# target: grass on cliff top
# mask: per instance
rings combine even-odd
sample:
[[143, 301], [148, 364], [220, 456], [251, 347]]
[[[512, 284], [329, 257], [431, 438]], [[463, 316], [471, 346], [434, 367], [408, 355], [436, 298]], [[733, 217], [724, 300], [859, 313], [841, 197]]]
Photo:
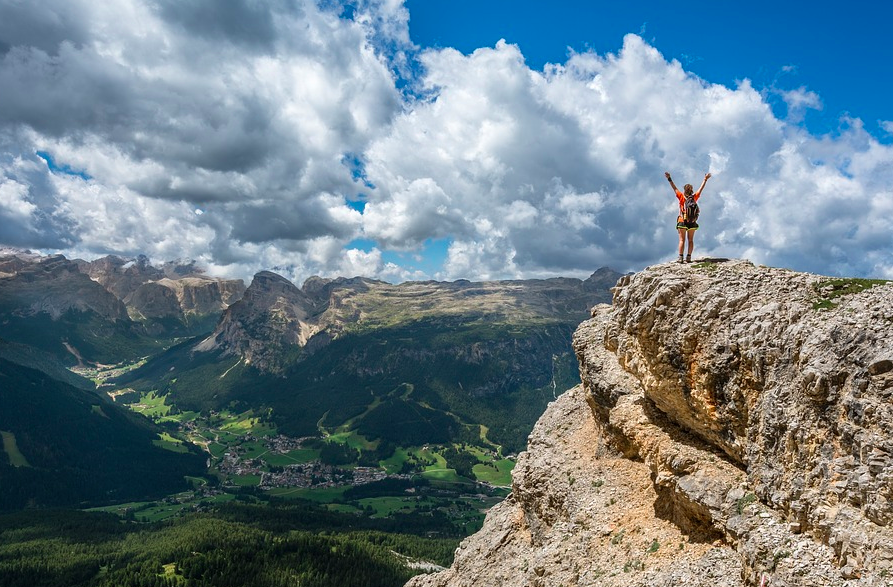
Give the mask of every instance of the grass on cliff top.
[[708, 261], [704, 261], [696, 264], [694, 266], [695, 269], [702, 269], [708, 272], [714, 271], [718, 269], [718, 264], [714, 262]]
[[818, 310], [826, 310], [835, 308], [839, 304], [832, 300], [848, 295], [860, 293], [875, 286], [889, 283], [890, 280], [857, 278], [834, 278], [820, 281], [812, 285], [820, 299], [813, 304], [813, 309]]

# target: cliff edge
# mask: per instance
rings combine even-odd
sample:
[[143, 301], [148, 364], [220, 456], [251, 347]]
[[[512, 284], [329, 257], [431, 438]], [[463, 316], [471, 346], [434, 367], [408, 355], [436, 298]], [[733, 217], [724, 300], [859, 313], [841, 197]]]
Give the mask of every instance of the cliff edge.
[[513, 473], [512, 495], [489, 512], [483, 529], [463, 542], [450, 569], [412, 579], [407, 586], [559, 585], [640, 586], [687, 585], [720, 586], [893, 586], [893, 283], [831, 278], [757, 266], [745, 261], [711, 260], [687, 265], [665, 264], [619, 279], [611, 306], [598, 305], [574, 335], [582, 383], [552, 403], [535, 427]]

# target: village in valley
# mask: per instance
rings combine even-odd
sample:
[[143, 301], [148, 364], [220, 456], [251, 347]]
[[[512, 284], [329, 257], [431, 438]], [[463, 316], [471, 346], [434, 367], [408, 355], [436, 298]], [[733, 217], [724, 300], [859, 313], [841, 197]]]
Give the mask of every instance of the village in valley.
[[[238, 446], [234, 446], [224, 454], [216, 469], [225, 477], [230, 478], [249, 475], [260, 476], [258, 487], [264, 490], [287, 487], [298, 488], [328, 488], [346, 485], [359, 485], [380, 481], [390, 476], [383, 468], [360, 466], [345, 468], [316, 461], [269, 467], [262, 457], [254, 458], [244, 458], [245, 452]], [[301, 450], [304, 439], [295, 439], [282, 435], [278, 435], [265, 439], [258, 439], [246, 434], [245, 441], [249, 443], [261, 440], [269, 450], [269, 454], [285, 456], [294, 451]], [[389, 477], [409, 479], [411, 475], [397, 474]]]
[[[166, 397], [153, 392], [141, 393], [129, 391], [114, 393], [115, 400], [150, 418], [166, 430], [154, 443], [175, 452], [184, 452], [191, 443], [206, 453], [208, 473], [205, 478], [191, 478], [194, 490], [169, 496], [156, 502], [120, 504], [97, 509], [114, 512], [129, 518], [146, 521], [165, 519], [192, 511], [202, 511], [232, 500], [263, 501], [273, 499], [308, 500], [337, 511], [382, 517], [398, 514], [429, 514], [437, 510], [471, 529], [482, 523], [485, 512], [508, 493], [514, 456], [502, 457], [497, 450], [485, 450], [479, 447], [464, 447], [468, 451], [474, 451], [478, 463], [469, 477], [462, 477], [448, 465], [444, 455], [456, 452], [457, 447], [426, 446], [411, 448], [397, 448], [391, 457], [374, 465], [345, 455], [357, 455], [375, 445], [350, 430], [320, 430], [320, 437], [291, 437], [278, 431], [269, 413], [222, 411], [197, 412], [181, 411], [166, 403]], [[324, 450], [333, 446], [343, 449], [342, 457], [332, 462]]]

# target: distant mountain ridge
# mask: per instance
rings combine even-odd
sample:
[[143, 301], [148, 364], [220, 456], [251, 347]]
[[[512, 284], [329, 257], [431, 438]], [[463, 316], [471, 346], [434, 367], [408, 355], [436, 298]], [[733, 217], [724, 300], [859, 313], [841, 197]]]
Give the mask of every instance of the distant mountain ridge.
[[0, 338], [38, 348], [69, 364], [85, 364], [114, 363], [152, 354], [174, 338], [211, 332], [225, 308], [241, 297], [245, 289], [242, 280], [219, 279], [207, 276], [191, 262], [169, 262], [157, 267], [151, 265], [145, 256], [132, 259], [110, 256], [90, 262], [66, 259], [63, 255], [44, 256], [7, 249], [0, 252]]
[[0, 309], [21, 316], [45, 313], [56, 320], [68, 311], [92, 312], [107, 320], [125, 322], [129, 320], [125, 305], [109, 291], [95, 283], [89, 276], [81, 272], [78, 264], [60, 255], [43, 257], [35, 256], [26, 257], [16, 255], [0, 258]]
[[586, 280], [567, 278], [482, 282], [463, 280], [452, 282], [407, 282], [397, 285], [366, 278], [308, 279], [302, 289], [275, 273], [264, 271], [257, 273], [241, 300], [228, 308], [213, 334], [194, 348], [198, 351], [222, 350], [225, 356], [241, 356], [262, 371], [278, 372], [284, 367], [283, 353], [308, 346], [311, 353], [344, 333], [357, 332], [435, 317], [464, 317], [503, 323], [519, 323], [539, 320], [578, 321], [584, 319], [591, 305], [604, 301], [609, 289], [622, 275], [603, 267]]
[[[246, 290], [240, 281], [208, 278], [190, 262], [166, 263], [156, 268], [144, 257], [129, 259], [111, 256], [89, 262], [15, 253], [0, 257], [0, 335], [8, 341], [40, 348], [68, 366], [112, 365], [146, 358], [145, 365], [119, 376], [113, 384], [166, 396], [168, 402], [188, 410], [217, 410], [231, 405], [269, 409], [282, 431], [298, 436], [317, 436], [340, 426], [364, 437], [380, 450], [433, 439], [502, 445], [510, 452], [521, 447], [532, 424], [555, 394], [573, 384], [576, 377], [571, 335], [593, 305], [610, 299], [610, 289], [622, 275], [604, 267], [585, 280], [566, 278], [497, 281], [411, 282], [393, 284], [366, 278], [308, 278], [301, 287], [270, 271], [259, 272]], [[54, 375], [49, 361], [44, 372]]]
[[162, 325], [155, 325], [154, 331], [170, 326], [172, 322], [180, 322], [194, 335], [203, 328], [212, 329], [222, 311], [241, 297], [246, 289], [241, 279], [226, 279], [209, 277], [192, 261], [170, 261], [154, 267], [144, 255], [131, 259], [111, 255], [89, 262], [79, 260], [75, 261], [82, 272], [88, 275], [124, 303], [132, 319], [149, 323], [160, 320]]

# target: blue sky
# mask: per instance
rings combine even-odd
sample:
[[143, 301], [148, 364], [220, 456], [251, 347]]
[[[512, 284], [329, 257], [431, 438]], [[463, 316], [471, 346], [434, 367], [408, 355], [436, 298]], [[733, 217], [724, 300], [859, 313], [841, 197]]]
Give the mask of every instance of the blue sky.
[[547, 63], [564, 63], [570, 50], [581, 52], [592, 50], [602, 54], [617, 51], [627, 33], [637, 33], [669, 59], [679, 60], [687, 70], [708, 81], [732, 87], [745, 77], [764, 90], [781, 117], [787, 108], [770, 90], [804, 87], [818, 94], [823, 106], [821, 110], [810, 110], [804, 123], [814, 133], [836, 132], [841, 116], [860, 117], [869, 132], [888, 142], [891, 135], [879, 126], [877, 121], [893, 119], [890, 97], [893, 90], [893, 44], [888, 42], [893, 14], [893, 5], [883, 2], [811, 3], [757, 0], [745, 4], [724, 2], [669, 2], [663, 1], [609, 2], [562, 0], [547, 2], [499, 0], [408, 0], [411, 40], [424, 47], [454, 47], [467, 54], [480, 47], [493, 46], [501, 38], [520, 47], [530, 68], [541, 69]]
[[0, 1], [0, 245], [84, 258], [146, 254], [155, 261], [192, 258], [214, 273], [248, 279], [259, 270], [274, 269], [298, 283], [310, 276], [362, 275], [394, 282], [415, 279], [498, 279], [588, 275], [603, 265], [629, 272], [676, 256], [675, 201], [662, 174], [669, 169], [680, 186], [713, 174], [704, 194], [695, 255], [723, 256], [824, 274], [893, 278], [893, 109], [888, 102], [893, 54], [886, 30], [893, 7], [859, 0], [830, 7], [781, 2], [721, 3], [416, 0], [228, 0], [115, 0], [45, 0], [39, 3]]

